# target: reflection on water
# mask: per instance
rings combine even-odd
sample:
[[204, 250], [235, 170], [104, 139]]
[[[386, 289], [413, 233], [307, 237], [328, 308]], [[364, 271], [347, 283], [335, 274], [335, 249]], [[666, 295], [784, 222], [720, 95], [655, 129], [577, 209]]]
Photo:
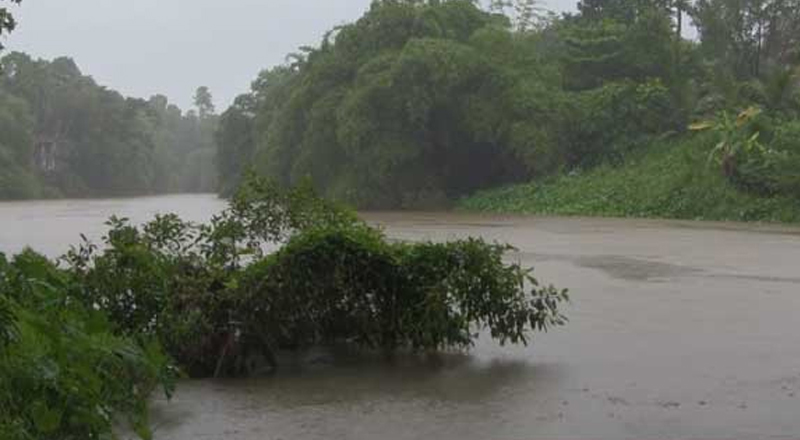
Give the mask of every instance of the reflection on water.
[[[276, 376], [237, 381], [186, 381], [172, 402], [157, 400], [154, 415], [157, 439], [178, 440], [213, 439], [250, 440], [273, 439], [477, 439], [792, 438], [800, 433], [800, 356], [798, 345], [800, 228], [633, 220], [572, 219], [469, 215], [453, 213], [379, 213], [366, 215], [367, 220], [383, 226], [392, 238], [410, 240], [444, 240], [474, 235], [515, 245], [520, 250], [512, 257], [535, 267], [540, 279], [571, 289], [575, 304], [567, 311], [572, 321], [567, 327], [538, 337], [530, 347], [500, 347], [482, 338], [469, 354], [444, 355], [436, 359], [400, 356], [391, 363], [381, 358], [322, 352], [304, 353], [301, 359], [286, 363]], [[15, 252], [28, 244], [55, 257], [85, 233], [96, 240], [103, 234], [103, 221], [113, 213], [142, 223], [157, 213], [176, 212], [188, 220], [203, 221], [223, 208], [223, 203], [212, 196], [171, 196], [121, 200], [0, 203], [0, 252]]]
[[389, 362], [381, 359], [355, 360], [332, 359], [328, 364], [280, 371], [275, 377], [248, 380], [198, 381], [184, 383], [175, 402], [158, 401], [154, 413], [157, 433], [165, 438], [255, 438], [268, 434], [268, 438], [294, 438], [301, 433], [304, 438], [418, 438], [420, 428], [441, 430], [446, 438], [489, 438], [498, 426], [496, 422], [510, 416], [509, 409], [520, 394], [534, 392], [536, 387], [546, 388], [557, 386], [560, 370], [554, 366], [534, 365], [522, 360], [496, 360], [483, 362], [466, 355], [446, 356], [437, 359], [402, 358]]

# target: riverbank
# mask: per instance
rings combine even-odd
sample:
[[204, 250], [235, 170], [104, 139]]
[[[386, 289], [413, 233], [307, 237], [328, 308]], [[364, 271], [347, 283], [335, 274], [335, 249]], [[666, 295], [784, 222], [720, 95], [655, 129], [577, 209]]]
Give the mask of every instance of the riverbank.
[[479, 192], [457, 203], [457, 210], [483, 212], [571, 216], [623, 217], [757, 222], [800, 223], [800, 200], [788, 197], [762, 197], [737, 190], [720, 173], [718, 167], [708, 162], [708, 146], [698, 139], [682, 142], [659, 142], [633, 155], [620, 165], [604, 165], [581, 174], [564, 175], [541, 181]]

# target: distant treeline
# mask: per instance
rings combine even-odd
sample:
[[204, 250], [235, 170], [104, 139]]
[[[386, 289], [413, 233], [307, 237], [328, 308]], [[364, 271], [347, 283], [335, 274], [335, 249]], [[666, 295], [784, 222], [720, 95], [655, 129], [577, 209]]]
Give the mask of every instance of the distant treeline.
[[196, 97], [197, 109], [184, 113], [160, 94], [147, 100], [127, 98], [117, 92], [99, 85], [89, 76], [83, 75], [71, 58], [59, 58], [52, 61], [36, 60], [23, 53], [11, 53], [0, 59], [0, 199], [19, 199], [40, 197], [134, 195], [169, 192], [212, 191], [217, 187], [213, 135], [217, 122], [209, 91], [201, 86]]
[[[248, 94], [243, 94], [221, 117], [217, 138], [222, 191], [230, 192], [249, 168], [288, 185], [310, 176], [323, 194], [369, 208], [440, 206], [477, 190], [560, 174], [577, 173], [597, 165], [620, 162], [634, 150], [661, 138], [691, 136], [686, 129], [693, 121], [711, 119], [755, 105], [766, 110], [746, 121], [762, 128], [716, 128], [731, 141], [717, 156], [730, 180], [754, 181], [765, 180], [741, 173], [765, 175], [792, 167], [774, 165], [789, 153], [744, 156], [755, 151], [769, 152], [773, 132], [781, 134], [782, 143], [799, 131], [800, 0], [583, 0], [575, 12], [558, 16], [542, 13], [533, 0], [495, 1], [489, 6], [466, 0], [377, 0], [359, 21], [332, 29], [318, 46], [290, 55], [287, 64], [261, 72]], [[744, 142], [760, 130], [763, 149]], [[683, 37], [692, 21], [699, 39]], [[762, 184], [766, 192], [787, 186]]]

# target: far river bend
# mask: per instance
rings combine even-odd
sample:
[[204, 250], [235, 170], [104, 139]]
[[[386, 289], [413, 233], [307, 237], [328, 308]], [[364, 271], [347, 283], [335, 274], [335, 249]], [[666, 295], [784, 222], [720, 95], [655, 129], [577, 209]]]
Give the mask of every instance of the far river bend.
[[[534, 266], [541, 280], [571, 289], [574, 303], [567, 311], [571, 321], [567, 327], [537, 337], [531, 347], [501, 347], [483, 339], [469, 355], [445, 355], [437, 362], [403, 358], [392, 364], [374, 359], [343, 359], [322, 354], [299, 366], [283, 369], [275, 377], [243, 380], [182, 382], [172, 402], [157, 401], [153, 412], [158, 440], [366, 439], [509, 440], [540, 439], [669, 439], [798, 438], [800, 427], [800, 228], [664, 221], [493, 216], [446, 213], [372, 213], [364, 218], [383, 226], [391, 237], [410, 240], [447, 240], [472, 235], [514, 244], [523, 263]], [[104, 220], [114, 213], [141, 222], [160, 212], [175, 212], [192, 221], [204, 221], [224, 207], [224, 202], [204, 194], [128, 199], [0, 203], [0, 252], [14, 253], [28, 245], [53, 257], [62, 253], [84, 233], [95, 240], [102, 236]]]

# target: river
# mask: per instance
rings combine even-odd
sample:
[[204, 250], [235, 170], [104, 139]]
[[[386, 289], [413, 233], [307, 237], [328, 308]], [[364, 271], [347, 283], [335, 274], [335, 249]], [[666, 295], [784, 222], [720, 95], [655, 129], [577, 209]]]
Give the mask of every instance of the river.
[[[447, 240], [472, 235], [511, 243], [520, 250], [514, 257], [531, 266], [542, 280], [572, 290], [573, 304], [566, 310], [571, 320], [567, 327], [537, 336], [530, 347], [500, 347], [484, 339], [468, 354], [449, 354], [436, 359], [401, 358], [393, 362], [349, 356], [311, 355], [312, 360], [280, 371], [276, 376], [262, 379], [182, 382], [172, 402], [156, 400], [153, 417], [156, 439], [175, 440], [218, 439], [241, 440], [282, 439], [408, 439], [431, 438], [446, 440], [741, 438], [798, 438], [800, 426], [800, 228], [690, 222], [404, 213], [376, 213], [364, 215], [371, 222], [382, 225], [391, 237], [412, 240]], [[16, 252], [28, 244], [52, 256], [64, 252], [82, 231], [95, 240], [103, 234], [103, 221], [113, 213], [140, 222], [159, 212], [175, 212], [194, 221], [204, 221], [225, 205], [210, 195], [113, 200], [0, 203], [0, 251]]]

